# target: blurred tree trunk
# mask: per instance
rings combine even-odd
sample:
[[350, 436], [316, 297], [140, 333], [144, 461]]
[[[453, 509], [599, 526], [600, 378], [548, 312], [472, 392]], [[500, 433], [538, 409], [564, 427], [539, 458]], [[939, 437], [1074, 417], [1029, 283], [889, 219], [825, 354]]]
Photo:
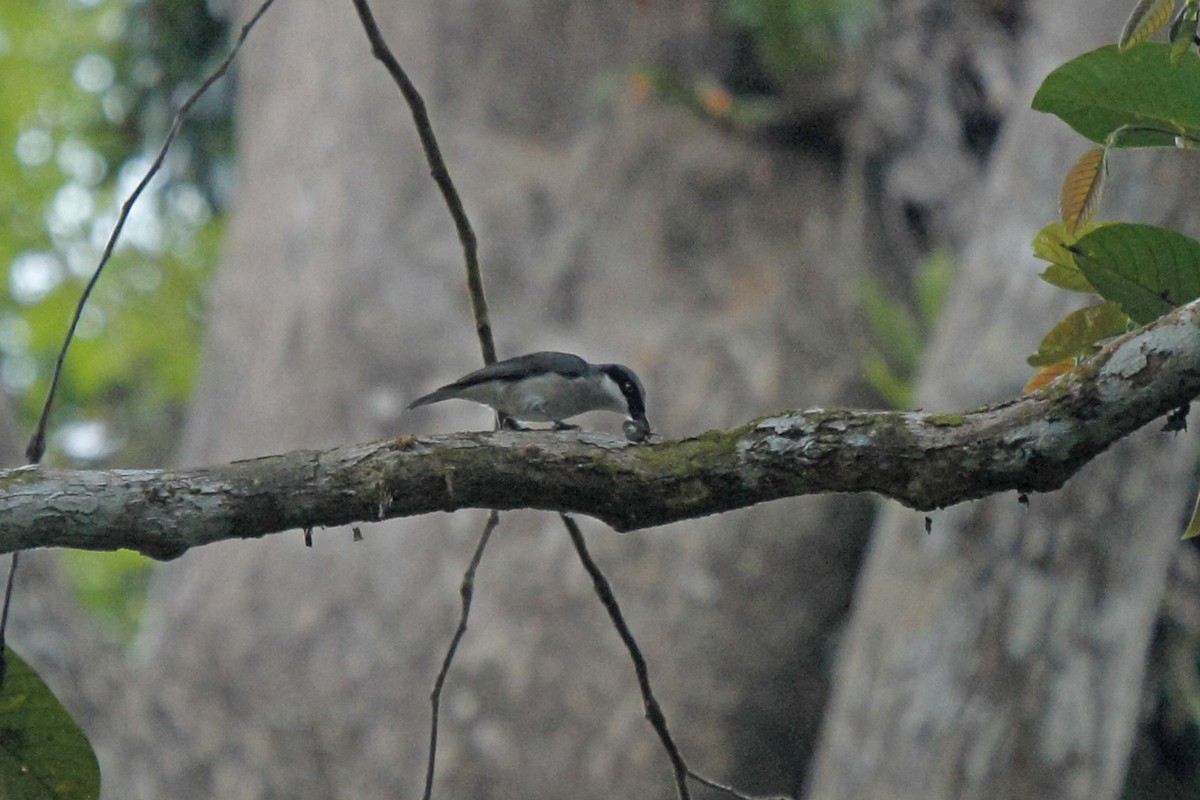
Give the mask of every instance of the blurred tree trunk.
[[[1182, 554], [1177, 540], [1194, 486], [1195, 438], [1146, 430], [1092, 463], [1062, 491], [1021, 504], [1016, 497], [996, 497], [932, 515], [932, 534], [924, 533], [922, 516], [891, 506], [878, 521], [837, 670], [837, 679], [810, 785], [811, 798], [982, 798], [1011, 797], [1114, 798], [1121, 795], [1140, 710], [1147, 652], [1164, 592], [1170, 561]], [[1054, 218], [1060, 178], [1086, 145], [1083, 139], [1052, 118], [1021, 111], [1005, 128], [966, 231], [961, 270], [929, 353], [919, 391], [919, 404], [927, 409], [959, 409], [1016, 394], [1029, 373], [1021, 358], [1035, 349], [1038, 337], [1077, 300], [1040, 283], [1027, 246], [1038, 227]], [[1191, 154], [1117, 155], [1101, 216], [1154, 222], [1195, 232], [1196, 186], [1179, 162]], [[1026, 104], [1046, 72], [1071, 56], [1114, 39], [1133, 3], [1122, 1], [1043, 3], [1036, 6], [1031, 35], [1023, 42], [1021, 101]]]
[[[623, 89], [633, 63], [664, 63], [687, 77], [721, 67], [731, 49], [709, 2], [541, 2], [530, 3], [376, 3], [382, 28], [425, 96], [476, 228], [502, 356], [549, 347], [631, 364], [648, 385], [651, 422], [667, 437], [733, 424], [760, 410], [861, 400], [857, 362], [845, 349], [855, 338], [854, 265], [830, 255], [836, 246], [837, 168], [821, 155], [748, 143], [672, 106], [638, 102]], [[189, 464], [429, 430], [490, 426], [489, 414], [453, 403], [409, 416], [400, 411], [416, 394], [479, 365], [457, 243], [395, 89], [372, 58], [350, 4], [299, 0], [274, 7], [248, 43], [239, 71], [239, 183], [224, 265], [214, 288], [205, 362], [182, 457]], [[108, 797], [397, 797], [419, 793], [427, 745], [428, 692], [457, 613], [458, 582], [484, 517], [468, 513], [365, 527], [357, 545], [347, 530], [317, 531], [310, 551], [299, 534], [207, 548], [170, 565], [159, 578], [132, 679], [149, 698], [118, 735], [100, 741]], [[799, 791], [825, 694], [829, 636], [845, 613], [871, 508], [866, 498], [827, 498], [786, 503], [625, 538], [584, 523], [640, 640], [674, 731], [697, 769], [757, 789]], [[509, 514], [479, 569], [472, 625], [447, 686], [440, 739], [439, 784], [443, 797], [672, 797], [669, 765], [644, 719], [631, 667], [554, 515]]]
[[[922, 387], [925, 406], [951, 407], [1014, 393], [1038, 331], [1064, 306], [1052, 288], [1034, 285], [1027, 241], [1053, 210], [1057, 179], [1082, 141], [1045, 133], [1045, 150], [1022, 152], [1029, 81], [1069, 55], [1113, 37], [1120, 3], [1047, 2], [1027, 25], [1022, 3], [896, 2], [872, 51], [845, 161], [719, 131], [678, 108], [635, 102], [618, 89], [632, 63], [666, 64], [688, 77], [722, 70], [734, 49], [710, 2], [377, 2], [383, 30], [425, 94], [478, 233], [502, 356], [551, 346], [633, 365], [649, 387], [651, 420], [665, 436], [683, 436], [778, 407], [862, 403], [857, 279], [867, 265], [895, 287], [935, 244], [969, 245]], [[371, 57], [350, 5], [297, 0], [275, 6], [249, 41], [239, 68], [239, 182], [226, 259], [213, 292], [205, 363], [181, 460], [192, 464], [427, 430], [490, 425], [488, 414], [450, 405], [410, 417], [400, 411], [416, 394], [478, 365], [457, 245], [395, 90]], [[1154, 439], [1140, 474], [1163, 489], [1148, 499], [1112, 456], [1056, 497], [1034, 497], [1028, 512], [1008, 498], [936, 515], [932, 536], [919, 531], [920, 516], [889, 510], [877, 536], [812, 790], [819, 796], [909, 796], [906, 757], [928, 797], [945, 796], [953, 779], [966, 795], [994, 777], [1000, 795], [1041, 786], [1049, 745], [1065, 748], [1071, 792], [1119, 786], [1155, 601], [1185, 495], [1182, 462]], [[101, 755], [105, 797], [406, 797], [418, 794], [427, 742], [428, 689], [455, 621], [458, 583], [483, 515], [456, 515], [363, 527], [365, 542], [352, 543], [349, 530], [316, 531], [309, 551], [298, 534], [204, 548], [163, 569], [149, 606], [147, 627], [129, 664], [73, 659], [91, 672], [74, 700]], [[694, 768], [757, 792], [800, 792], [825, 706], [827, 680], [872, 513], [860, 497], [793, 501], [623, 538], [586, 526], [642, 646], [668, 716]], [[443, 703], [440, 797], [673, 797], [667, 762], [644, 721], [630, 666], [553, 516], [507, 514], [478, 574], [474, 615]], [[1109, 200], [1183, 209], [1179, 196], [1146, 193], [1154, 176], [1110, 189]], [[1042, 720], [1065, 721], [1017, 757], [1005, 754]], [[1011, 111], [999, 165], [983, 180], [997, 130]], [[1097, 691], [1119, 691], [1108, 706], [1089, 705]], [[1116, 767], [1076, 755], [1109, 754]]]
[[22, 433], [19, 429], [7, 396], [0, 394], [0, 468], [11, 468], [25, 463], [21, 443]]

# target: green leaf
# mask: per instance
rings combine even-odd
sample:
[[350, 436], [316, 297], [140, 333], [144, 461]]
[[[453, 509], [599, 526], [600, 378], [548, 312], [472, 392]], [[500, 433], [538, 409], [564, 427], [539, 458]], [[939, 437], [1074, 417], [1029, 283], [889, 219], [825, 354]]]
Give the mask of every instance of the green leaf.
[[1119, 49], [1123, 51], [1145, 40], [1150, 36], [1168, 20], [1174, 5], [1174, 0], [1141, 0], [1131, 13], [1121, 34], [1118, 45]]
[[1095, 293], [1096, 291], [1084, 276], [1077, 266], [1054, 263], [1050, 265], [1039, 274], [1039, 278], [1052, 285], [1066, 290], [1090, 293]]
[[1073, 291], [1095, 293], [1095, 290], [1079, 270], [1070, 247], [1075, 244], [1079, 237], [1096, 229], [1097, 225], [1093, 223], [1083, 224], [1076, 234], [1068, 230], [1065, 223], [1060, 221], [1047, 224], [1036, 235], [1032, 244], [1035, 256], [1051, 263], [1040, 275], [1043, 280], [1057, 287]]
[[1122, 54], [1114, 44], [1081, 55], [1054, 70], [1044, 81], [1031, 104], [1035, 110], [1056, 115], [1079, 133], [1097, 143], [1104, 143], [1110, 135], [1119, 131], [1111, 144], [1118, 147], [1176, 146], [1175, 136], [1200, 137], [1200, 57], [1194, 52], [1185, 53], [1175, 69], [1170, 63], [1170, 45], [1147, 42]]
[[902, 302], [888, 297], [884, 289], [873, 276], [865, 275], [860, 284], [860, 298], [873, 343], [884, 358], [901, 374], [908, 375], [915, 373], [925, 343], [920, 324], [913, 312]]
[[1086, 278], [1102, 297], [1115, 303], [1138, 324], [1145, 324], [1178, 306], [1200, 296], [1200, 242], [1170, 230], [1142, 224], [1119, 223], [1102, 227], [1081, 238], [1071, 248], [1077, 264]]
[[1066, 265], [1073, 264], [1073, 255], [1067, 250], [1067, 246], [1074, 243], [1076, 237], [1069, 233], [1062, 222], [1058, 221], [1046, 224], [1035, 237], [1032, 244], [1035, 255], [1041, 259], [1056, 264]]
[[35, 672], [10, 648], [5, 648], [7, 671], [0, 693], [0, 796], [8, 800], [91, 800], [99, 796], [100, 778], [97, 760], [83, 732]]
[[955, 273], [955, 264], [944, 249], [939, 248], [932, 252], [915, 267], [913, 275], [914, 291], [921, 320], [927, 329], [932, 328], [940, 313]]
[[868, 383], [884, 400], [891, 408], [909, 408], [911, 403], [914, 390], [914, 380], [898, 374], [881, 354], [872, 348], [861, 356], [861, 367]]
[[841, 47], [861, 41], [883, 17], [883, 4], [878, 0], [723, 0], [721, 6], [727, 19], [750, 36], [757, 58], [767, 69], [768, 75], [778, 81], [785, 81], [815, 67], [831, 67]]
[[1131, 320], [1114, 303], [1107, 301], [1071, 312], [1050, 330], [1041, 342], [1036, 353], [1026, 360], [1029, 365], [1035, 367], [1049, 366], [1063, 360], [1086, 354], [1092, 350], [1100, 340], [1126, 332]]

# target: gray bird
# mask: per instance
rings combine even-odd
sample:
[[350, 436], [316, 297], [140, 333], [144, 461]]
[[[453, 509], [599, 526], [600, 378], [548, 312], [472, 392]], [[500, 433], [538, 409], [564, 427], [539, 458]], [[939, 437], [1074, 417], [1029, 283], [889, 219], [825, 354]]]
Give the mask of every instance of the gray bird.
[[465, 399], [488, 406], [515, 420], [554, 423], [555, 430], [577, 428], [562, 421], [588, 411], [605, 410], [628, 415], [622, 430], [630, 441], [642, 442], [650, 436], [650, 428], [645, 411], [645, 394], [641, 382], [632, 370], [620, 364], [592, 364], [573, 354], [546, 351], [528, 354], [497, 362], [471, 373], [412, 402], [409, 409], [451, 399]]

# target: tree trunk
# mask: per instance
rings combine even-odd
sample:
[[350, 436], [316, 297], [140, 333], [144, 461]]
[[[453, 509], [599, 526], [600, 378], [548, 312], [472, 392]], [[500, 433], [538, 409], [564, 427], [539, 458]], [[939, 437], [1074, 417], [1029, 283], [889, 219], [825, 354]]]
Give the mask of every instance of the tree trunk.
[[[933, 515], [932, 533], [925, 534], [921, 516], [890, 506], [878, 522], [843, 648], [809, 793], [810, 798], [983, 798], [1010, 797], [1117, 798], [1121, 793], [1139, 712], [1147, 649], [1193, 485], [1194, 439], [1147, 431], [1096, 460], [1059, 493], [1030, 496], [1027, 508], [1014, 496], [993, 498]], [[1037, 280], [1028, 244], [1038, 227], [1054, 218], [1059, 181], [1087, 143], [1056, 120], [1025, 110], [1005, 128], [975, 214], [957, 282], [941, 321], [921, 381], [920, 402], [926, 409], [959, 409], [1018, 392], [1028, 370], [1020, 359], [1065, 309], [1064, 294]], [[1200, 198], [1179, 163], [1180, 153], [1115, 156], [1103, 215], [1180, 226]], [[1042, 3], [1023, 49], [1025, 70], [1020, 96], [1028, 99], [1047, 72], [1066, 58], [1115, 38], [1130, 2]]]
[[6, 468], [19, 466], [25, 462], [22, 452], [23, 431], [18, 428], [16, 420], [6, 396], [0, 394], [0, 467]]
[[[649, 388], [650, 420], [667, 437], [740, 422], [752, 411], [852, 401], [859, 396], [857, 360], [843, 348], [854, 339], [854, 265], [832, 256], [838, 174], [822, 156], [747, 143], [669, 105], [640, 103], [612, 88], [635, 62], [720, 65], [726, 44], [707, 3], [543, 2], [376, 4], [382, 28], [425, 96], [477, 231], [501, 355], [551, 347], [632, 365]], [[249, 42], [239, 72], [239, 186], [226, 259], [214, 289], [205, 363], [183, 458], [190, 464], [416, 432], [489, 427], [490, 415], [452, 403], [410, 416], [400, 410], [420, 392], [479, 365], [457, 244], [394, 88], [371, 57], [350, 5], [299, 0], [274, 7]], [[167, 567], [158, 581], [132, 679], [151, 700], [121, 736], [100, 740], [106, 796], [391, 797], [418, 794], [428, 736], [428, 691], [456, 618], [459, 579], [483, 520], [479, 513], [365, 526], [358, 545], [345, 530], [315, 531], [312, 551], [296, 536], [204, 548]], [[673, 729], [696, 769], [759, 790], [798, 791], [824, 699], [827, 639], [847, 607], [870, 504], [866, 499], [827, 498], [785, 503], [622, 538], [589, 523], [586, 532], [617, 590]], [[631, 666], [554, 516], [507, 514], [479, 569], [472, 621], [444, 697], [438, 771], [441, 797], [673, 796], [668, 761], [644, 720]]]

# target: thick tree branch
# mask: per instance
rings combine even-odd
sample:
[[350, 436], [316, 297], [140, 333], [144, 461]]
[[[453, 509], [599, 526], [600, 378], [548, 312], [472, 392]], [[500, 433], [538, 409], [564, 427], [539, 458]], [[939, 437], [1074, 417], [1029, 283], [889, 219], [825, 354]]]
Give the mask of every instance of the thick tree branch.
[[0, 552], [53, 545], [97, 549], [132, 548], [160, 558], [173, 558], [193, 546], [296, 528], [311, 528], [469, 508], [529, 508], [586, 514], [625, 531], [736, 509], [772, 499], [824, 492], [875, 492], [923, 511], [1007, 490], [1052, 491], [1110, 444], [1200, 394], [1200, 304], [1199, 300], [1121, 338], [1065, 378], [1031, 396], [961, 414], [816, 409], [761, 418], [733, 430], [709, 432], [692, 438], [639, 447], [601, 433], [493, 431], [401, 439], [318, 451], [299, 451], [196, 470], [69, 471], [29, 467], [0, 472]]

